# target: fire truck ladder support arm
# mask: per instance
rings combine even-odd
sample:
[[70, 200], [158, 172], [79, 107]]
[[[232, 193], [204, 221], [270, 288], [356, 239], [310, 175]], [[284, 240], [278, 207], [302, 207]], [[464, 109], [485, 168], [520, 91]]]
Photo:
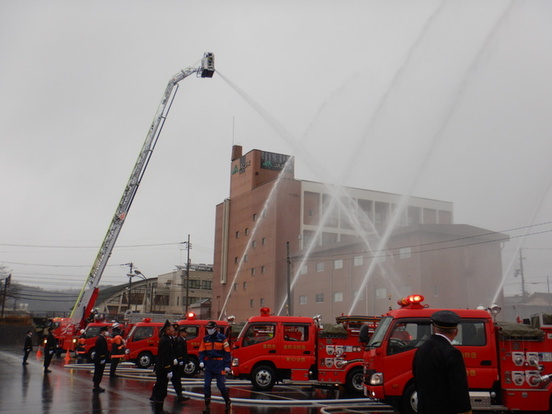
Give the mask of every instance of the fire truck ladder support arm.
[[194, 73], [203, 78], [211, 78], [214, 73], [214, 53], [206, 52], [199, 67], [194, 68], [190, 67], [182, 70], [173, 76], [168, 83], [161, 101], [135, 165], [104, 239], [90, 272], [78, 297], [71, 314], [71, 319], [73, 323], [83, 326], [85, 320], [92, 310], [97, 294], [97, 288], [104, 270], [106, 266], [144, 174], [171, 107], [173, 101], [178, 88], [178, 83], [185, 78]]

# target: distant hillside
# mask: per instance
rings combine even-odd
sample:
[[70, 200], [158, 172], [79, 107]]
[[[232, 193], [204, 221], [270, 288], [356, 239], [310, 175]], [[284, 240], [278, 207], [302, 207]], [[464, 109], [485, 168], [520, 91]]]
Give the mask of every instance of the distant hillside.
[[35, 287], [17, 284], [12, 298], [7, 296], [5, 306], [6, 310], [19, 309], [27, 310], [33, 313], [51, 313], [55, 312], [57, 316], [63, 316], [64, 312], [68, 317], [80, 291], [75, 290], [61, 291], [50, 291]]

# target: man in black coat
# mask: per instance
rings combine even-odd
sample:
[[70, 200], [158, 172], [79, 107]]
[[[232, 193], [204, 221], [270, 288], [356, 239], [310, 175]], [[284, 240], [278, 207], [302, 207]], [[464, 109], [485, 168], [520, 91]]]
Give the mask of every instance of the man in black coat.
[[106, 390], [100, 386], [101, 380], [102, 380], [108, 356], [108, 345], [106, 337], [110, 334], [107, 326], [105, 326], [100, 328], [100, 334], [97, 338], [95, 344], [94, 366], [93, 385], [93, 392], [98, 393], [104, 392]]
[[49, 366], [53, 357], [54, 353], [56, 352], [57, 346], [57, 341], [52, 332], [52, 328], [48, 328], [48, 335], [46, 336], [44, 348], [44, 373], [46, 374], [50, 373]]
[[177, 363], [174, 353], [172, 336], [174, 336], [174, 326], [167, 320], [161, 330], [155, 369], [156, 375], [156, 382], [153, 389], [153, 399], [155, 407], [155, 413], [158, 414], [167, 413], [163, 408], [164, 399], [166, 398], [168, 382], [173, 377], [173, 368]]
[[412, 369], [418, 396], [418, 414], [447, 414], [472, 413], [465, 364], [461, 352], [451, 344], [458, 332], [457, 326], [461, 318], [455, 312], [444, 310], [433, 313], [431, 318], [433, 325], [434, 333], [417, 351], [414, 358]]
[[181, 381], [184, 371], [184, 367], [188, 362], [188, 356], [186, 336], [187, 334], [186, 327], [175, 325], [174, 327], [177, 332], [174, 338], [174, 354], [178, 364], [174, 367], [173, 376], [171, 380], [177, 396], [177, 400], [181, 402], [189, 400], [191, 398], [182, 395], [182, 385]]
[[28, 365], [28, 364], [27, 360], [30, 353], [33, 349], [32, 340], [32, 331], [28, 329], [24, 342], [24, 346], [23, 351], [24, 349], [24, 355], [22, 364], [24, 365]]

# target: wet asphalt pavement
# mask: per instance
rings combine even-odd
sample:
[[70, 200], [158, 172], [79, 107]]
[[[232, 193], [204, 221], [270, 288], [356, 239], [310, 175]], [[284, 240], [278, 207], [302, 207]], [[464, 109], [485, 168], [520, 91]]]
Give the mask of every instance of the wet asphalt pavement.
[[[77, 365], [72, 358], [67, 365], [64, 359], [54, 357], [50, 366], [52, 373], [44, 374], [42, 358], [37, 358], [34, 351], [29, 358], [29, 365], [22, 366], [22, 351], [17, 347], [0, 349], [0, 413], [36, 413], [51, 414], [78, 413], [126, 413], [145, 414], [154, 413], [149, 398], [154, 381], [152, 370], [137, 369], [131, 364], [120, 365], [117, 371], [120, 377], [114, 378], [104, 376], [101, 385], [107, 392], [97, 394], [92, 392], [92, 381], [93, 365], [87, 364]], [[335, 389], [321, 389], [306, 385], [279, 384], [270, 392], [260, 393], [253, 390], [249, 382], [229, 379], [227, 383], [233, 403], [231, 412], [242, 414], [262, 414], [367, 413], [392, 413], [388, 406], [376, 405], [365, 398], [355, 398], [342, 395]], [[202, 378], [183, 380], [184, 393], [192, 399], [182, 403], [177, 402], [172, 386], [169, 384], [169, 394], [165, 401], [164, 409], [172, 413], [201, 413], [204, 407], [202, 384]], [[211, 407], [211, 414], [225, 413], [223, 402], [213, 382], [213, 401]], [[109, 373], [108, 366], [105, 373]]]

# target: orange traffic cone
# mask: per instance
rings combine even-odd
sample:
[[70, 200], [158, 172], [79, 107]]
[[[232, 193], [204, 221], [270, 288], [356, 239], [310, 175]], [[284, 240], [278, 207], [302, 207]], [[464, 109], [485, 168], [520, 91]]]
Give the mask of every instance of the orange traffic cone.
[[42, 357], [42, 348], [43, 347], [39, 346], [36, 354], [36, 358], [39, 359]]
[[70, 355], [70, 350], [66, 350], [65, 358], [64, 360], [65, 364], [69, 364], [71, 358]]

